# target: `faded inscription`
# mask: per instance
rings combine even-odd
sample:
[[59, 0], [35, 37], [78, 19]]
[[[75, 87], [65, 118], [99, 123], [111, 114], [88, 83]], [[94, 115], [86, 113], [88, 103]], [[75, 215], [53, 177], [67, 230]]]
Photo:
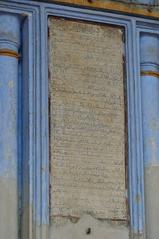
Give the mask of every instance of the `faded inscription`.
[[80, 217], [85, 213], [90, 214], [96, 218], [111, 219], [126, 219], [125, 186], [125, 134], [124, 99], [123, 71], [122, 58], [123, 53], [122, 30], [120, 29], [105, 25], [101, 25], [50, 17], [49, 60], [50, 80], [49, 84], [50, 96], [50, 143], [51, 165], [51, 216], [63, 216]]

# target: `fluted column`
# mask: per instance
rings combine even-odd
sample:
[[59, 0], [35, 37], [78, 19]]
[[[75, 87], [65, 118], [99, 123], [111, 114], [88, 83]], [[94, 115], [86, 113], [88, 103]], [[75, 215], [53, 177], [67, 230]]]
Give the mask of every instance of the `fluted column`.
[[144, 147], [145, 188], [145, 198], [146, 220], [146, 231], [147, 235], [146, 239], [158, 239], [159, 235], [159, 228], [158, 224], [159, 220], [159, 39], [157, 35], [145, 33], [141, 35], [140, 43], [141, 69], [142, 98], [143, 127]]
[[20, 19], [16, 15], [0, 13], [0, 238], [5, 239], [18, 239], [18, 184], [17, 180], [18, 170], [17, 172], [18, 164], [18, 64], [20, 41]]

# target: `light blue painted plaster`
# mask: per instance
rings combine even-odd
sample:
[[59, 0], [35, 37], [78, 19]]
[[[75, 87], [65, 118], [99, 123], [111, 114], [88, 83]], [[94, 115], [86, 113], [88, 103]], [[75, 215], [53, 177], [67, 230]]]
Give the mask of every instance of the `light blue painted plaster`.
[[[12, 56], [8, 56], [0, 53], [0, 113], [1, 117], [0, 124], [0, 212], [1, 210], [0, 219], [0, 238], [9, 238], [18, 239], [18, 169], [18, 103], [18, 59]], [[12, 50], [18, 53], [19, 48], [20, 44], [20, 21], [19, 17], [13, 14], [6, 14], [0, 13], [0, 50], [4, 50], [8, 51]]]
[[143, 114], [143, 122], [144, 150], [144, 160], [145, 166], [147, 166], [151, 164], [154, 165], [159, 165], [159, 99], [159, 81], [156, 77], [148, 76], [144, 76], [142, 77], [141, 77], [143, 92], [142, 90]]
[[[150, 76], [141, 76], [142, 92], [142, 99], [143, 121], [143, 125], [144, 147], [144, 161], [145, 165], [154, 164], [159, 166], [159, 99], [159, 82], [158, 77]], [[141, 34], [140, 49], [141, 71], [155, 72], [159, 73], [159, 36], [154, 34], [149, 34], [143, 33]]]
[[4, 56], [0, 56], [0, 97], [1, 95], [0, 108], [1, 121], [0, 128], [0, 166], [0, 176], [6, 176], [10, 177], [11, 175], [15, 177], [16, 179], [17, 171], [17, 134], [18, 130], [17, 119], [17, 104], [18, 82], [18, 78], [17, 80], [18, 72], [18, 62], [16, 58]]
[[[1, 121], [0, 128], [0, 160], [1, 164], [0, 171], [0, 176], [4, 176], [6, 171], [9, 173], [10, 172], [16, 176], [17, 160], [17, 149], [18, 119], [17, 121], [18, 115], [17, 109], [18, 97], [18, 59], [14, 57], [0, 55], [0, 97], [1, 95], [0, 108]], [[16, 52], [18, 52], [20, 44], [20, 21], [18, 17], [12, 14], [4, 14], [0, 13], [0, 49], [13, 50]]]
[[159, 173], [159, 81], [158, 77], [159, 69], [159, 38], [158, 34], [153, 34], [146, 32], [148, 33], [140, 33], [140, 56], [141, 70], [141, 74], [144, 73], [141, 77], [142, 107], [143, 136], [143, 145], [144, 167], [145, 191], [145, 204], [146, 226], [146, 238], [157, 238], [159, 233], [158, 220], [159, 222], [159, 209], [158, 205], [159, 191], [158, 187]]
[[133, 0], [133, 2], [135, 2], [143, 4], [150, 4], [150, 5], [155, 3], [155, 0]]
[[20, 27], [19, 22], [20, 20], [18, 16], [13, 14], [5, 14], [1, 12], [0, 13], [0, 48], [12, 49], [13, 50], [18, 51], [20, 44]]

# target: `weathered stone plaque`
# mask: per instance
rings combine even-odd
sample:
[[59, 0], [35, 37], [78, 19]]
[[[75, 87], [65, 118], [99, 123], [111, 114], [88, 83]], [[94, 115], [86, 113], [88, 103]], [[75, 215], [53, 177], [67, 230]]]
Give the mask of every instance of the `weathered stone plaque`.
[[124, 93], [123, 72], [123, 43], [122, 39], [123, 33], [121, 28], [105, 25], [95, 24], [79, 21], [73, 21], [60, 18], [56, 18], [50, 17], [49, 22], [50, 33], [49, 42], [49, 64], [50, 78], [49, 82], [50, 100], [50, 149], [51, 171], [51, 217], [76, 217], [80, 218], [84, 214], [89, 214], [96, 218], [107, 219], [126, 219], [125, 181], [125, 119]]

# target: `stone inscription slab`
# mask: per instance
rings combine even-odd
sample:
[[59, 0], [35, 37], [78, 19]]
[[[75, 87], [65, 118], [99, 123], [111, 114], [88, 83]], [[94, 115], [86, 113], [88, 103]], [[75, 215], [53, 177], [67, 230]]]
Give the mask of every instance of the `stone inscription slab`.
[[72, 21], [60, 18], [56, 18], [50, 17], [49, 22], [50, 33], [49, 42], [49, 63], [50, 79], [49, 83], [50, 99], [50, 143], [51, 177], [51, 217], [80, 217], [84, 214], [90, 214], [96, 218], [107, 219], [126, 219], [125, 184], [125, 123], [124, 100], [123, 67], [123, 44], [122, 37], [123, 33], [121, 29], [106, 25], [93, 24], [80, 21]]

